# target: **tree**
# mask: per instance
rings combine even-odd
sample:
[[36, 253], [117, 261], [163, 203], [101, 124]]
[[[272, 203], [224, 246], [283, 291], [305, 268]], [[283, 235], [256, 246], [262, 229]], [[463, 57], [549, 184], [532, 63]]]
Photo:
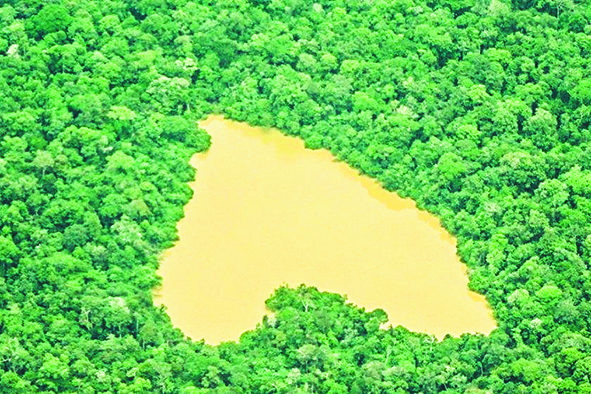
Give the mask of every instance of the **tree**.
[[557, 119], [549, 112], [541, 108], [537, 110], [536, 114], [529, 119], [524, 127], [524, 131], [529, 135], [530, 135], [535, 145], [539, 148], [544, 150], [548, 150], [554, 146], [558, 142], [557, 133]]
[[38, 39], [47, 34], [66, 30], [72, 21], [72, 18], [66, 8], [57, 4], [49, 4], [44, 6], [38, 14], [30, 19], [30, 22], [27, 27], [34, 32], [37, 36]]
[[46, 151], [37, 151], [35, 159], [34, 159], [32, 164], [36, 167], [42, 170], [42, 177], [45, 176], [45, 173], [47, 169], [52, 167], [55, 163], [55, 161], [50, 153]]

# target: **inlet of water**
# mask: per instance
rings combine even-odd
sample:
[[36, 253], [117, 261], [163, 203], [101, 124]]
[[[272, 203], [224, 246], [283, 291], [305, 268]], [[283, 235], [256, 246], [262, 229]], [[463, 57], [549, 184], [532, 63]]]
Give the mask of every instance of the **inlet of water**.
[[199, 124], [213, 136], [209, 152], [194, 156], [192, 163], [197, 169], [193, 198], [185, 208], [185, 218], [178, 223], [180, 240], [173, 248], [165, 252], [159, 273], [163, 278], [163, 284], [156, 294], [156, 302], [165, 304], [174, 324], [195, 340], [203, 338], [209, 343], [238, 339], [241, 333], [255, 327], [265, 313], [264, 302], [275, 288], [284, 283], [296, 286], [302, 283], [315, 286], [321, 290], [345, 294], [350, 301], [369, 310], [380, 307], [387, 312], [391, 324], [404, 326], [411, 330], [431, 333], [440, 338], [446, 334], [459, 335], [466, 332], [489, 333], [495, 326], [490, 309], [482, 296], [468, 290], [466, 275], [456, 253], [455, 239], [444, 230], [434, 216], [417, 209], [414, 203], [385, 190], [373, 180], [359, 174], [324, 150], [306, 150], [301, 140], [286, 136], [275, 130], [268, 130], [226, 120], [219, 116], [212, 116]]

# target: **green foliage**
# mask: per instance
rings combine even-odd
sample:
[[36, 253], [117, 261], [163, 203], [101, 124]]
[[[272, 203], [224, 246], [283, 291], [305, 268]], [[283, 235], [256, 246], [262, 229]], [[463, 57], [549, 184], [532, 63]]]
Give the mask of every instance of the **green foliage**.
[[[591, 256], [591, 112], [589, 4], [575, 1], [416, 1], [382, 0], [367, 2], [254, 1], [61, 1], [13, 0], [0, 5], [0, 393], [50, 392], [193, 393], [208, 392], [591, 393], [591, 278], [588, 267]], [[386, 318], [382, 310], [368, 312], [346, 303], [344, 297], [307, 287], [279, 288], [266, 304], [275, 312], [238, 342], [212, 347], [186, 339], [171, 324], [164, 310], [153, 306], [151, 291], [160, 281], [155, 274], [160, 253], [176, 241], [176, 225], [191, 194], [187, 184], [195, 175], [188, 158], [210, 146], [209, 136], [196, 127], [197, 120], [214, 111], [255, 125], [274, 126], [303, 139], [309, 148], [328, 148], [338, 157], [439, 216], [446, 228], [458, 238], [458, 252], [470, 269], [470, 286], [487, 296], [500, 326], [490, 336], [470, 335], [438, 341], [402, 328], [379, 329]]]
[[49, 33], [54, 33], [62, 31], [66, 31], [72, 20], [72, 18], [66, 8], [57, 4], [47, 4], [39, 12], [39, 13], [30, 19], [30, 30], [39, 37], [43, 36]]

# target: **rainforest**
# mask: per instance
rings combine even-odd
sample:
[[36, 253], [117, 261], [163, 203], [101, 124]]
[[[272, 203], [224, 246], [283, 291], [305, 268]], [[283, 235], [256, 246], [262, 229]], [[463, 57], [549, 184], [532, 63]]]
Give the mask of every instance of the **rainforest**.
[[[5, 393], [550, 393], [591, 393], [591, 3], [586, 0], [149, 0], [0, 0], [0, 392]], [[154, 305], [154, 289], [163, 283], [158, 271], [164, 253], [179, 241], [177, 226], [194, 191], [188, 185], [197, 178], [189, 158], [210, 148], [211, 138], [198, 124], [213, 113], [254, 126], [271, 127], [304, 141], [306, 148], [328, 150], [337, 159], [435, 216], [457, 241], [457, 254], [467, 269], [469, 289], [486, 297], [497, 325], [490, 333], [435, 336], [398, 325], [383, 327], [389, 316], [381, 309], [368, 310], [347, 300], [345, 296], [308, 285], [278, 286], [264, 304], [271, 313], [238, 339], [213, 346], [198, 338], [190, 339], [172, 323], [165, 306]]]

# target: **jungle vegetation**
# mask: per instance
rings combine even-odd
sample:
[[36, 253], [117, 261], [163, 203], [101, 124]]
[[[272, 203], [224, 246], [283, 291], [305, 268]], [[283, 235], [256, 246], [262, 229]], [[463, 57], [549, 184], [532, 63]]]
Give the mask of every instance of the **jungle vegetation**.
[[[0, 0], [0, 392], [9, 393], [202, 393], [294, 393], [591, 393], [591, 129], [591, 4], [584, 0], [193, 0]], [[369, 312], [347, 303], [344, 297], [307, 287], [279, 288], [266, 303], [276, 313], [236, 342], [213, 347], [187, 339], [151, 301], [161, 252], [176, 241], [176, 224], [192, 194], [187, 184], [195, 175], [188, 158], [209, 147], [209, 138], [195, 123], [212, 112], [255, 125], [273, 126], [304, 139], [309, 148], [327, 148], [342, 160], [438, 216], [457, 240], [459, 254], [469, 268], [470, 287], [486, 296], [500, 327], [488, 336], [470, 335], [439, 340], [401, 328], [379, 329], [386, 317], [381, 310]]]

